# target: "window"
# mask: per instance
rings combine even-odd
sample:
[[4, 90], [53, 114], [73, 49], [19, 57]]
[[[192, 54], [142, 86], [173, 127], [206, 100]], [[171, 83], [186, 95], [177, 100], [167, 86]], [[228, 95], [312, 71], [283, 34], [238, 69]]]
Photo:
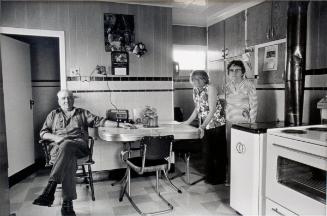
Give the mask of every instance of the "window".
[[173, 48], [173, 61], [178, 63], [179, 65], [179, 76], [188, 76], [192, 70], [205, 70], [206, 68], [206, 46], [192, 45], [174, 45]]

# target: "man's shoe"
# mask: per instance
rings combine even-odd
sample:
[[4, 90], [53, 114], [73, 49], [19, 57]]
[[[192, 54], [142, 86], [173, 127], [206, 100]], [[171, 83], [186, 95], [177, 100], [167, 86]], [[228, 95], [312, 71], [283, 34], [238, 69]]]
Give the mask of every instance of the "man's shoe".
[[62, 216], [76, 216], [75, 212], [73, 208], [73, 203], [70, 199], [69, 201], [63, 201], [61, 209], [61, 212]]
[[46, 206], [50, 207], [53, 203], [54, 199], [54, 194], [56, 190], [57, 183], [53, 181], [50, 181], [46, 187], [41, 195], [33, 201], [34, 206], [35, 205]]

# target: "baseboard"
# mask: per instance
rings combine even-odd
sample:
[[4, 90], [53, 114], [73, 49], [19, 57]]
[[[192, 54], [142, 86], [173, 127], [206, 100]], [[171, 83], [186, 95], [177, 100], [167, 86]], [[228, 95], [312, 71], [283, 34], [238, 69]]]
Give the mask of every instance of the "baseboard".
[[29, 176], [36, 172], [43, 166], [41, 161], [36, 161], [35, 163], [27, 167], [13, 175], [8, 178], [9, 180], [9, 188], [25, 179]]

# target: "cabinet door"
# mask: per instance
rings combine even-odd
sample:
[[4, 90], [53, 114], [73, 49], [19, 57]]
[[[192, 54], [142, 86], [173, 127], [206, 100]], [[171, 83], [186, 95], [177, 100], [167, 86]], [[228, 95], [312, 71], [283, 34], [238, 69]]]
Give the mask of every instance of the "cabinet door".
[[327, 68], [327, 36], [326, 38], [327, 32], [327, 2], [310, 2], [308, 10], [308, 26], [307, 24], [308, 32], [307, 44], [306, 69], [318, 69]]
[[277, 40], [281, 39], [286, 38], [287, 28], [287, 16], [288, 2], [284, 1], [274, 1], [272, 2], [271, 21], [271, 40]]
[[269, 30], [271, 23], [270, 24], [271, 10], [271, 2], [264, 2], [260, 4], [250, 8], [247, 11], [247, 46], [251, 46], [268, 42], [269, 40]]
[[259, 144], [260, 139], [259, 134], [251, 133], [231, 128], [231, 170], [230, 201], [230, 206], [237, 211], [243, 215], [259, 215], [259, 188], [260, 186], [259, 179], [261, 179], [260, 172], [260, 142]]
[[245, 45], [245, 13], [244, 11], [242, 12], [237, 14], [225, 20], [225, 36], [226, 34], [225, 41], [225, 58], [228, 58], [238, 56], [244, 53]]
[[225, 64], [224, 60], [218, 60], [216, 61], [208, 61], [208, 62], [207, 66], [209, 75], [210, 81], [218, 90], [218, 94], [222, 94], [223, 87], [225, 84]]
[[223, 21], [221, 22], [220, 22], [208, 27], [208, 60], [211, 61], [222, 59], [224, 58], [223, 54], [224, 46], [224, 33], [225, 35], [224, 28], [224, 21]]

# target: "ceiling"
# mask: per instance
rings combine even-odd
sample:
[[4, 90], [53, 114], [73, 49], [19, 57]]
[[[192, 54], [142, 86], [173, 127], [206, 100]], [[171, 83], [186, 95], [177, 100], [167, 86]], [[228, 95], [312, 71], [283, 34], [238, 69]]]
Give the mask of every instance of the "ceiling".
[[115, 2], [133, 4], [149, 5], [153, 6], [170, 7], [172, 8], [172, 21], [174, 25], [199, 26], [205, 27], [211, 25], [237, 13], [247, 8], [251, 7], [265, 0], [199, 0], [107, 0], [111, 2]]
[[[101, 1], [121, 3], [145, 5], [165, 7], [172, 7], [172, 23], [175, 25], [196, 26], [203, 27], [209, 26], [246, 9], [260, 3], [265, 0], [69, 0], [72, 1]], [[1, 0], [4, 1], [63, 1], [61, 0]]]

